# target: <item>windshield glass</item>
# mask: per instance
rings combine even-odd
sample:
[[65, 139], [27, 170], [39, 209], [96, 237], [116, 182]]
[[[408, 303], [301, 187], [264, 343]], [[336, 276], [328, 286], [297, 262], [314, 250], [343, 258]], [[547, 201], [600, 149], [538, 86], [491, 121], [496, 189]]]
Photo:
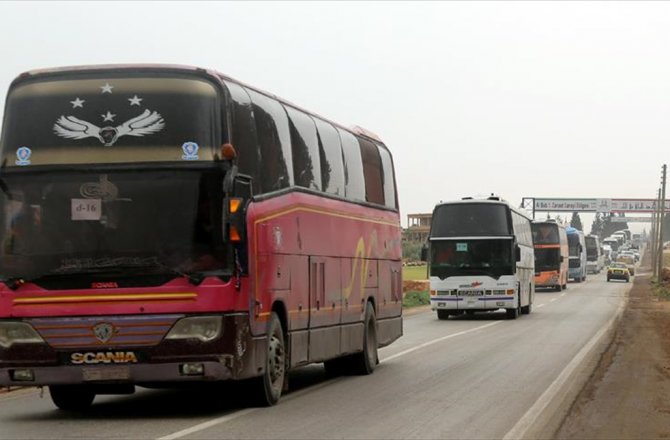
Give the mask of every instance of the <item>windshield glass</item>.
[[515, 262], [513, 256], [512, 239], [464, 240], [435, 240], [431, 241], [430, 275], [444, 279], [451, 276], [464, 275], [486, 275], [497, 278], [503, 275], [510, 275], [514, 273]]
[[221, 235], [221, 171], [165, 170], [158, 171], [143, 169], [102, 173], [81, 171], [58, 174], [5, 173], [0, 200], [0, 263], [3, 278], [35, 279], [47, 275], [65, 275], [102, 272], [125, 267], [150, 267], [163, 270], [173, 269], [185, 272], [218, 270], [226, 268]]
[[535, 269], [537, 272], [544, 271], [551, 271], [560, 269], [560, 248], [551, 248], [539, 249], [535, 248]]
[[579, 256], [581, 251], [579, 247], [580, 243], [579, 242], [579, 236], [576, 234], [568, 234], [567, 237], [568, 237], [569, 255], [570, 256], [572, 257]]
[[598, 245], [595, 237], [590, 237], [586, 236], [585, 239], [587, 258], [588, 261], [596, 261], [598, 257]]
[[491, 236], [512, 236], [512, 229], [509, 220], [507, 205], [488, 203], [453, 203], [436, 207], [432, 220], [431, 237]]
[[215, 87], [205, 80], [184, 76], [180, 77], [130, 76], [107, 72], [103, 73], [70, 74], [66, 77], [52, 77], [18, 84], [8, 94], [0, 153], [3, 167], [18, 167], [27, 168], [39, 165], [137, 162], [194, 161], [212, 160], [218, 127], [218, 99]]
[[550, 223], [532, 223], [533, 242], [536, 244], [558, 244], [559, 242], [558, 225]]

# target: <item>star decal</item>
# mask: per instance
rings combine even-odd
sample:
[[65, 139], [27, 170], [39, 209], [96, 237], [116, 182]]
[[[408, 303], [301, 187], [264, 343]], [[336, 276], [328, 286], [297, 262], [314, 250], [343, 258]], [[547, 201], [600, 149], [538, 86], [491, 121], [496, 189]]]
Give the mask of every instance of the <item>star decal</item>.
[[102, 89], [102, 93], [112, 93], [113, 86], [112, 86], [107, 83], [105, 85], [100, 87]]
[[128, 100], [130, 101], [130, 105], [132, 106], [136, 105], [138, 106], [142, 105], [140, 104], [143, 99], [138, 97], [136, 94], [133, 98], [129, 98]]
[[74, 101], [70, 101], [70, 103], [73, 105], [73, 109], [79, 107], [79, 108], [83, 108], [83, 103], [86, 101], [81, 99], [77, 97]]
[[116, 117], [116, 114], [112, 114], [109, 110], [106, 114], [102, 114], [101, 117], [103, 118], [103, 122], [105, 122], [109, 121], [113, 122], [115, 117]]

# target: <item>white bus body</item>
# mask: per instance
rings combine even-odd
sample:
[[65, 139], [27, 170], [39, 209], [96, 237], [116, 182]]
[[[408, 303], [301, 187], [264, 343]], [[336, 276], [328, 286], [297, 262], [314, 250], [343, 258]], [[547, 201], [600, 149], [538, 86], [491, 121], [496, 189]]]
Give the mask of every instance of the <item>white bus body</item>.
[[527, 314], [531, 312], [535, 289], [534, 280], [534, 254], [530, 218], [524, 213], [511, 207], [507, 202], [494, 198], [483, 200], [461, 200], [438, 204], [434, 209], [431, 226], [429, 267], [431, 296], [431, 309], [436, 311], [440, 320], [452, 315], [506, 309], [508, 319], [515, 319], [520, 314]]

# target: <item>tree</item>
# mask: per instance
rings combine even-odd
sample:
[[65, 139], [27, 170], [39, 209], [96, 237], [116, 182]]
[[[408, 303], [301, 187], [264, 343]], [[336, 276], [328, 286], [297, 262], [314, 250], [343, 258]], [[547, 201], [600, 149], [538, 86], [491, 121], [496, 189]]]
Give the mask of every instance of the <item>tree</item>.
[[602, 236], [603, 228], [603, 223], [604, 223], [600, 213], [596, 213], [594, 220], [591, 227], [591, 231], [590, 234], [593, 235], [597, 235], [600, 239], [605, 238]]
[[627, 222], [613, 222], [612, 219], [614, 216], [614, 214], [609, 214], [604, 216], [603, 220], [602, 237], [606, 238], [610, 236], [614, 233], [621, 230], [628, 229]]
[[576, 212], [573, 212], [572, 217], [570, 221], [570, 226], [578, 230], [584, 231], [583, 230], [583, 226], [580, 218], [578, 212], [574, 211]]

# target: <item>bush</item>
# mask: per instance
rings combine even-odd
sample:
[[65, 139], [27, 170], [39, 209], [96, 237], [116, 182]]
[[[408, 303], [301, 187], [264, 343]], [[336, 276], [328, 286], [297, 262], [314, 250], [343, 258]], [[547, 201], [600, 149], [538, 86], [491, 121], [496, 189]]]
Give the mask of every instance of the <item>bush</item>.
[[428, 291], [409, 291], [404, 295], [403, 300], [403, 307], [408, 308], [431, 304], [430, 303], [430, 297]]

